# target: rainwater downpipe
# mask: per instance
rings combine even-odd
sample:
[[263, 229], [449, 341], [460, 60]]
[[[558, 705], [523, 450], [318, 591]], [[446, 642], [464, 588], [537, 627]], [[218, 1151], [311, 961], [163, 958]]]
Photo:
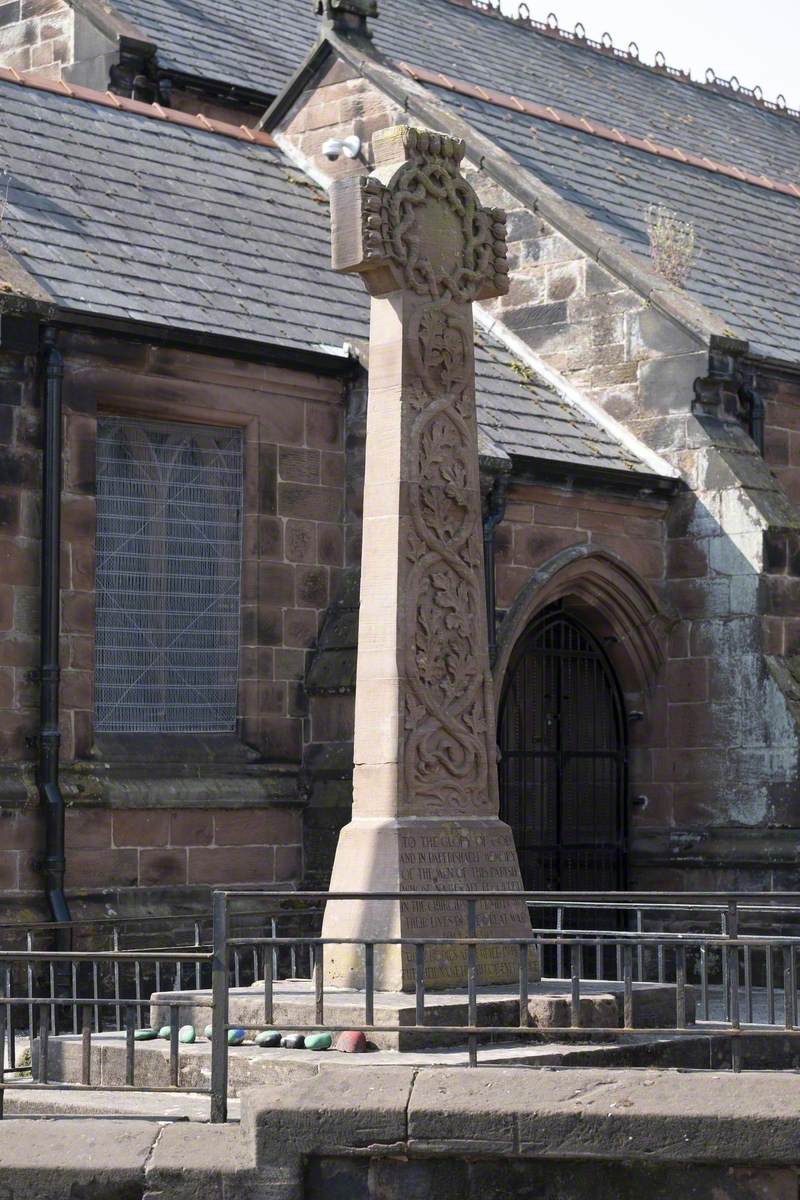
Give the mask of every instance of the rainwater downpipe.
[[45, 855], [41, 865], [49, 908], [53, 922], [68, 923], [71, 917], [64, 891], [65, 865], [65, 806], [59, 780], [59, 751], [61, 738], [59, 724], [60, 652], [60, 548], [60, 520], [62, 477], [62, 401], [63, 359], [57, 346], [55, 329], [47, 328], [43, 341], [44, 383], [43, 416], [41, 584], [40, 691], [40, 724], [38, 746], [38, 788], [45, 819]]

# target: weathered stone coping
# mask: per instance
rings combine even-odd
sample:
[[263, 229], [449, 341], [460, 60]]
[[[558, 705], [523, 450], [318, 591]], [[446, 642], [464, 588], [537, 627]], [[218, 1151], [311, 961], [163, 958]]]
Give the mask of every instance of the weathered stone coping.
[[301, 1157], [350, 1155], [459, 1156], [736, 1164], [800, 1165], [800, 1074], [609, 1070], [496, 1068], [470, 1071], [449, 1069], [377, 1068], [364, 1072], [329, 1070], [316, 1077], [280, 1083], [244, 1093], [242, 1122], [247, 1141], [254, 1137], [258, 1162], [274, 1162], [277, 1155]]
[[720, 1170], [721, 1183], [738, 1164], [759, 1172], [777, 1168], [779, 1190], [765, 1190], [756, 1178], [750, 1191], [694, 1191], [699, 1196], [784, 1198], [795, 1193], [800, 1158], [800, 1074], [589, 1070], [466, 1069], [396, 1067], [356, 1069], [352, 1065], [249, 1090], [242, 1101], [242, 1124], [219, 1125], [135, 1119], [10, 1119], [0, 1122], [0, 1181], [13, 1200], [46, 1200], [79, 1195], [84, 1200], [276, 1200], [303, 1200], [307, 1164], [310, 1159], [470, 1160], [528, 1160], [662, 1166], [701, 1164]]

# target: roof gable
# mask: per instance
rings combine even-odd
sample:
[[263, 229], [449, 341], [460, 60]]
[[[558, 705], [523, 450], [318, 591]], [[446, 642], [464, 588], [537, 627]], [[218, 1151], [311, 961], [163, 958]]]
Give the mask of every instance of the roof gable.
[[796, 282], [800, 272], [800, 197], [610, 142], [573, 128], [567, 128], [473, 98], [453, 94], [449, 89], [435, 88], [435, 95], [474, 127], [594, 221], [599, 228], [652, 266], [645, 218], [649, 204], [663, 204], [695, 228], [695, 253], [684, 289], [696, 301], [724, 321], [732, 334], [748, 339], [755, 353], [800, 361], [800, 293]]
[[[470, 6], [469, 0], [383, 0], [380, 19], [373, 23], [375, 46], [391, 60], [423, 68], [421, 77], [433, 95], [595, 223], [600, 236], [609, 234], [651, 268], [644, 213], [651, 202], [662, 203], [695, 228], [697, 251], [685, 290], [733, 335], [750, 341], [758, 353], [800, 361], [800, 301], [795, 283], [800, 265], [800, 200], [787, 193], [800, 187], [800, 121], [711, 88], [691, 84], [618, 55], [606, 54]], [[167, 56], [203, 53], [195, 68], [209, 74], [244, 71], [250, 84], [258, 62], [262, 86], [270, 90], [287, 81], [316, 36], [316, 25], [309, 0], [196, 0], [187, 6], [177, 0], [114, 0], [129, 17], [161, 22]], [[513, 109], [514, 103], [566, 111], [576, 126], [583, 115], [631, 138], [648, 139], [679, 150], [674, 162], [651, 162], [649, 154], [543, 120]], [[442, 72], [479, 90], [504, 92], [511, 103], [506, 107], [431, 84], [432, 72]], [[768, 176], [780, 186], [771, 189], [769, 179], [756, 187], [720, 176], [726, 172]], [[720, 174], [678, 161], [681, 154], [728, 164]], [[226, 23], [227, 36], [215, 38], [219, 22]]]
[[[0, 243], [56, 303], [71, 311], [243, 338], [293, 350], [318, 351], [368, 337], [368, 300], [357, 280], [331, 271], [327, 198], [269, 146], [201, 130], [196, 123], [165, 121], [157, 108], [138, 104], [133, 112], [112, 105], [106, 97], [76, 100], [55, 87], [21, 86], [0, 74], [0, 143], [9, 186]], [[519, 367], [495, 339], [484, 333], [475, 346], [479, 416], [489, 439], [508, 453], [629, 472], [649, 472], [635, 454], [550, 387]]]
[[[723, 92], [651, 69], [631, 58], [600, 53], [577, 41], [554, 37], [459, 0], [382, 0], [379, 19], [372, 23], [375, 45], [388, 57], [447, 74], [613, 125], [634, 135], [678, 145], [685, 151], [723, 159], [748, 170], [800, 182], [800, 121]], [[115, 9], [133, 21], [157, 43], [162, 66], [229, 83], [250, 86], [270, 95], [279, 94], [319, 34], [310, 0], [113, 0]]]

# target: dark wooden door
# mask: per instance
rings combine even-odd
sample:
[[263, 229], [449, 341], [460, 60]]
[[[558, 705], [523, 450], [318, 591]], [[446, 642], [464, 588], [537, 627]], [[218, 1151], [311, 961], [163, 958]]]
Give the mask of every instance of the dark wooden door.
[[499, 725], [501, 817], [512, 827], [518, 851], [526, 890], [607, 891], [625, 887], [626, 825], [626, 731], [621, 692], [602, 646], [585, 627], [558, 608], [550, 608], [535, 620], [518, 645], [510, 664], [501, 701]]

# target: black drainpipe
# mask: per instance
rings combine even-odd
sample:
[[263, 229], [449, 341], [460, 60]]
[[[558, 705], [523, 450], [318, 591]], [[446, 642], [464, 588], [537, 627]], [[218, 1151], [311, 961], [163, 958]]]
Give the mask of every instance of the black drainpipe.
[[496, 476], [486, 499], [486, 508], [483, 521], [484, 563], [487, 621], [488, 627], [490, 664], [494, 664], [497, 649], [496, 638], [495, 548], [494, 543], [494, 531], [504, 518], [506, 507], [506, 494], [508, 482], [508, 473], [504, 472]]
[[55, 331], [51, 328], [44, 333], [44, 375], [42, 489], [40, 688], [40, 711], [38, 789], [45, 816], [45, 856], [42, 865], [47, 899], [53, 921], [66, 924], [71, 918], [64, 891], [65, 863], [65, 805], [59, 782], [60, 590], [60, 516], [62, 481], [62, 399], [63, 359], [57, 347]]

